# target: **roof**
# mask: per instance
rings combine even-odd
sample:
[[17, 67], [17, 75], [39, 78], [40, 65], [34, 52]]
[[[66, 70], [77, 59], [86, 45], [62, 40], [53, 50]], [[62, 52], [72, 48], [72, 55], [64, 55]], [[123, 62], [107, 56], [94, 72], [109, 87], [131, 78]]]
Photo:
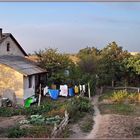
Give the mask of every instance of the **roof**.
[[11, 33], [2, 33], [2, 38], [0, 40], [0, 45], [7, 37], [11, 37], [12, 39], [16, 44], [25, 56], [29, 56], [27, 54], [17, 41]]
[[24, 57], [19, 56], [15, 56], [3, 55], [5, 56], [0, 56], [0, 64], [3, 64], [12, 68], [16, 70], [26, 76], [31, 75], [42, 73], [46, 73], [46, 71], [38, 66], [37, 67], [36, 63], [33, 62]]

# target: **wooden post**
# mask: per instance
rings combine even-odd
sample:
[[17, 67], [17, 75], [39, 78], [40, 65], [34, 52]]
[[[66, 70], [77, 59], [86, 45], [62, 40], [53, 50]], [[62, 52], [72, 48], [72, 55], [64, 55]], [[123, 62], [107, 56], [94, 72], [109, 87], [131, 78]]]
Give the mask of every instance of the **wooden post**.
[[138, 93], [140, 93], [140, 89], [138, 87]]
[[91, 96], [90, 91], [90, 84], [88, 82], [88, 88], [89, 100]]
[[40, 106], [41, 98], [41, 85], [40, 83], [39, 90], [39, 95], [38, 106]]

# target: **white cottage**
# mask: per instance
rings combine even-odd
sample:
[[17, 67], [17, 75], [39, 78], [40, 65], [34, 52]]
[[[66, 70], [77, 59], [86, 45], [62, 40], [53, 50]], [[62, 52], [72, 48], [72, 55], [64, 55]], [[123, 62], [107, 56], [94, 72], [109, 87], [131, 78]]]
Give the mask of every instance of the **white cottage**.
[[4, 91], [8, 89], [9, 90], [14, 91], [16, 95], [17, 103], [22, 104], [24, 100], [31, 96], [36, 94], [39, 87], [39, 84], [45, 84], [46, 80], [46, 71], [39, 67], [38, 67], [36, 63], [28, 59], [28, 55], [26, 53], [17, 41], [13, 36], [12, 34], [8, 33], [2, 33], [2, 29], [0, 29], [0, 94], [1, 96], [4, 92]]

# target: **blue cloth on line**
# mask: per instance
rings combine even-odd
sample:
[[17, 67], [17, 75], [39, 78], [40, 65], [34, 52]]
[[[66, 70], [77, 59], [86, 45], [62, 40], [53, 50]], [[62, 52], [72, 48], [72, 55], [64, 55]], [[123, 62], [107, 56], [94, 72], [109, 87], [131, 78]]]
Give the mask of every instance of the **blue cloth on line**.
[[59, 94], [59, 90], [49, 89], [48, 90], [49, 94], [51, 98], [55, 100], [58, 99]]
[[73, 88], [69, 88], [68, 90], [69, 92], [69, 96], [74, 96], [74, 89]]

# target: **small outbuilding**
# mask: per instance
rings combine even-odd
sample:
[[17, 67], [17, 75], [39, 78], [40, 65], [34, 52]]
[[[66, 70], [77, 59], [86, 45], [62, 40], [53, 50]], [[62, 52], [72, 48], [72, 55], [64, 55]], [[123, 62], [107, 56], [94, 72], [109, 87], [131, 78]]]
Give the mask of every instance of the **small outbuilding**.
[[16, 102], [19, 104], [23, 104], [24, 101], [28, 98], [34, 95], [38, 92], [39, 86], [40, 84], [45, 85], [47, 78], [47, 72], [43, 69], [38, 66], [37, 65], [36, 63], [28, 59], [28, 55], [26, 53], [17, 41], [13, 36], [12, 34], [8, 33], [2, 33], [2, 29], [0, 29], [0, 95], [1, 95], [6, 91], [8, 90], [15, 93], [16, 97]]

